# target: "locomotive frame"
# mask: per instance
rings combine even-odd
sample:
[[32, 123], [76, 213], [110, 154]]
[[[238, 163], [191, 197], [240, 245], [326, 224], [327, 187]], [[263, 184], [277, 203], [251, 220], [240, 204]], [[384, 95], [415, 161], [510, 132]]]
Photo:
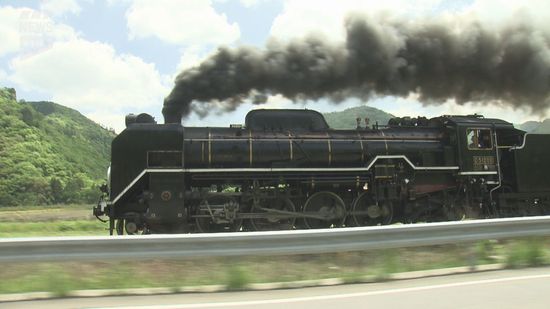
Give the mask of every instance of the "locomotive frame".
[[498, 119], [488, 119], [478, 115], [425, 118], [393, 118], [386, 126], [358, 127], [354, 130], [331, 130], [320, 113], [310, 110], [253, 110], [246, 115], [245, 126], [217, 127], [184, 127], [179, 124], [157, 124], [146, 114], [127, 116], [127, 128], [113, 140], [109, 179], [102, 198], [94, 210], [95, 216], [108, 215], [110, 234], [201, 232], [319, 228], [388, 224], [394, 222], [427, 222], [468, 218], [545, 214], [550, 212], [550, 182], [546, 176], [550, 170], [550, 135], [533, 135], [514, 128], [512, 124]]

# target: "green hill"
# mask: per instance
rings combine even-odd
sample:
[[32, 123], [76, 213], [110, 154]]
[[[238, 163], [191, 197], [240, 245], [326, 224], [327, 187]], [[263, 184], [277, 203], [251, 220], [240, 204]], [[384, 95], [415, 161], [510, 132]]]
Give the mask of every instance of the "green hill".
[[545, 119], [545, 120], [541, 122], [539, 126], [532, 131], [532, 133], [541, 133], [550, 134], [550, 119]]
[[361, 126], [365, 126], [364, 119], [369, 118], [370, 122], [370, 126], [378, 122], [378, 124], [383, 125], [387, 124], [388, 120], [394, 116], [379, 109], [367, 106], [359, 106], [357, 107], [349, 108], [345, 110], [339, 112], [335, 112], [327, 113], [323, 114], [330, 127], [334, 129], [355, 129], [357, 126], [356, 118], [361, 118]]
[[550, 119], [546, 119], [543, 121], [528, 121], [522, 124], [518, 125], [516, 125], [516, 127], [527, 132], [541, 134], [550, 134]]
[[527, 132], [530, 132], [536, 129], [540, 124], [540, 122], [536, 121], [528, 121], [518, 125], [513, 125], [517, 128]]
[[0, 206], [64, 203], [91, 202], [99, 196], [97, 185], [105, 179], [106, 169], [109, 163], [110, 145], [115, 133], [103, 128], [74, 110], [51, 102], [17, 102], [14, 89], [0, 88]]

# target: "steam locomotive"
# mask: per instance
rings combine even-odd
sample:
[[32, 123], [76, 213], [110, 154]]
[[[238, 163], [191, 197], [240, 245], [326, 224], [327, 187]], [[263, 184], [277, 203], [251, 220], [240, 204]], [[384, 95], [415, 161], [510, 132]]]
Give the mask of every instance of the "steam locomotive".
[[357, 128], [350, 130], [331, 130], [322, 115], [314, 110], [252, 110], [247, 114], [244, 125], [232, 125], [228, 127], [185, 127], [178, 123], [159, 124], [148, 114], [126, 116], [126, 128], [113, 140], [111, 163], [108, 173], [108, 185], [103, 187], [103, 195], [93, 212], [96, 217], [108, 216], [110, 234], [213, 232], [252, 230], [271, 230], [381, 225], [396, 222], [427, 222], [473, 218], [550, 214], [550, 135], [529, 134], [517, 129], [510, 123], [477, 115], [424, 118], [393, 118], [386, 126], [362, 124], [359, 118]]

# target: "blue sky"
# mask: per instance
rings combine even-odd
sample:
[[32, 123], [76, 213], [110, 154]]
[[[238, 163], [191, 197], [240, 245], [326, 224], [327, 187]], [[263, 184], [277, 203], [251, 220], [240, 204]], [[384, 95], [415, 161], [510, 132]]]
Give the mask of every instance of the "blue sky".
[[[445, 16], [473, 14], [488, 22], [497, 22], [508, 19], [516, 10], [526, 10], [541, 20], [548, 20], [550, 13], [545, 2], [536, 0], [519, 3], [512, 1], [486, 0], [423, 0], [414, 2], [401, 0], [374, 1], [366, 0], [319, 1], [303, 0], [192, 0], [130, 1], [98, 0], [47, 0], [43, 1], [1, 1], [0, 10], [0, 85], [17, 88], [19, 99], [32, 100], [51, 100], [76, 109], [96, 121], [119, 131], [123, 128], [123, 116], [130, 112], [149, 112], [161, 121], [162, 100], [172, 88], [174, 77], [183, 69], [194, 66], [222, 45], [236, 46], [243, 44], [262, 47], [271, 37], [283, 41], [316, 32], [335, 42], [343, 39], [343, 19], [349, 12], [362, 12], [368, 15], [391, 14], [413, 19], [428, 16]], [[279, 96], [272, 96], [264, 106], [243, 105], [233, 112], [221, 115], [213, 113], [202, 120], [195, 114], [185, 121], [185, 125], [224, 125], [242, 122], [247, 111], [256, 107], [304, 107], [327, 111], [334, 111], [361, 104], [377, 107], [401, 116], [456, 114], [476, 112], [517, 122], [543, 118], [548, 115], [531, 115], [527, 110], [514, 110], [497, 106], [461, 105], [450, 102], [435, 106], [425, 106], [413, 96], [406, 98], [385, 97], [365, 102], [350, 99], [338, 105], [325, 101], [295, 104]]]

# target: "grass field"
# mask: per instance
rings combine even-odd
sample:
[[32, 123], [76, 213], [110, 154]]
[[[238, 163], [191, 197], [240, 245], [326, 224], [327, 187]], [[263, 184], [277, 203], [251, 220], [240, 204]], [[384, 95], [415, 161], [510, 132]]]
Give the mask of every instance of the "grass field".
[[0, 237], [28, 237], [51, 236], [81, 236], [104, 235], [108, 235], [107, 224], [94, 220], [54, 220], [56, 221], [40, 222], [0, 222]]
[[180, 287], [203, 285], [224, 285], [229, 289], [241, 289], [252, 283], [275, 282], [283, 282], [329, 278], [341, 278], [348, 282], [357, 282], [368, 276], [377, 280], [384, 280], [389, 274], [410, 271], [502, 262], [511, 267], [522, 267], [548, 264], [550, 260], [549, 239], [538, 238], [498, 242], [481, 242], [474, 244], [449, 245], [424, 248], [407, 248], [403, 249], [311, 255], [219, 258], [188, 260], [160, 260], [115, 262], [103, 261], [80, 263], [17, 263], [0, 269], [0, 293], [15, 293], [37, 291], [47, 291], [61, 296], [71, 290], [88, 289], [112, 289], [146, 287], [169, 287], [177, 291]]
[[78, 204], [74, 205], [59, 205], [37, 206], [0, 207], [0, 222], [36, 222], [43, 221], [66, 220], [88, 220], [95, 219], [92, 214], [92, 205]]
[[53, 205], [51, 206], [35, 206], [13, 207], [0, 207], [0, 237], [21, 237], [44, 236], [104, 235], [108, 235], [107, 224], [98, 221], [92, 214], [92, 205]]

